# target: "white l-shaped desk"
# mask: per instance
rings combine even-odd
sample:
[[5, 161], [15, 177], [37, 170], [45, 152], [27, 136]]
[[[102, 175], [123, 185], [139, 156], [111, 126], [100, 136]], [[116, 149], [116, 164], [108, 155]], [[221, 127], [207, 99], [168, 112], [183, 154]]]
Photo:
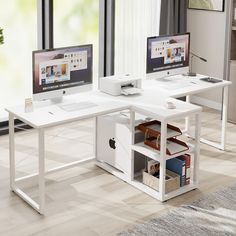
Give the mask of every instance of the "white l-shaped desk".
[[[181, 88], [175, 87], [171, 89], [169, 85], [166, 89], [157, 81], [146, 81], [143, 86], [144, 90], [142, 94], [129, 97], [120, 96], [114, 97], [95, 91], [81, 94], [77, 96], [72, 96], [72, 98], [81, 101], [94, 101], [98, 106], [73, 112], [65, 112], [56, 105], [52, 105], [42, 102], [39, 107], [35, 106], [34, 112], [29, 113], [25, 113], [23, 105], [5, 109], [9, 112], [9, 127], [10, 133], [9, 138], [10, 144], [9, 148], [10, 154], [10, 186], [13, 191], [41, 214], [44, 214], [45, 208], [45, 176], [56, 171], [74, 166], [82, 162], [96, 159], [96, 146], [94, 150], [95, 156], [83, 161], [77, 161], [45, 172], [45, 152], [44, 135], [45, 129], [55, 126], [85, 119], [91, 118], [95, 118], [99, 116], [124, 110], [129, 110], [131, 115], [130, 124], [130, 129], [134, 133], [135, 114], [136, 112], [160, 121], [161, 123], [161, 148], [160, 153], [148, 152], [152, 157], [160, 162], [160, 183], [159, 192], [151, 189], [134, 181], [133, 170], [133, 155], [134, 151], [143, 152], [143, 146], [132, 145], [130, 164], [130, 173], [125, 175], [111, 168], [103, 163], [96, 163], [101, 167], [120, 178], [159, 200], [164, 201], [198, 187], [199, 152], [200, 130], [200, 117], [201, 107], [180, 101], [169, 97], [189, 96], [196, 93], [220, 87], [225, 88], [224, 99], [224, 107], [223, 124], [226, 125], [227, 115], [227, 99], [229, 82], [225, 81], [216, 84], [212, 84], [201, 81], [198, 78], [190, 79], [186, 77], [184, 83], [190, 83]], [[193, 149], [194, 160], [193, 167], [193, 174], [191, 184], [171, 193], [165, 194], [165, 175], [166, 159], [175, 157], [173, 156], [166, 157], [166, 143], [167, 123], [176, 119], [195, 115], [195, 145]], [[14, 133], [15, 129], [14, 120], [15, 118], [20, 120], [38, 130], [38, 148], [39, 166], [38, 173], [21, 178], [16, 178], [15, 173], [15, 142]], [[31, 198], [21, 189], [16, 184], [38, 175], [39, 191], [39, 201], [38, 203]], [[166, 99], [172, 99], [177, 108], [171, 110], [166, 108]], [[224, 146], [225, 138], [225, 129], [224, 127], [222, 141]], [[179, 85], [182, 78], [179, 78]], [[134, 144], [134, 139], [131, 143]]]

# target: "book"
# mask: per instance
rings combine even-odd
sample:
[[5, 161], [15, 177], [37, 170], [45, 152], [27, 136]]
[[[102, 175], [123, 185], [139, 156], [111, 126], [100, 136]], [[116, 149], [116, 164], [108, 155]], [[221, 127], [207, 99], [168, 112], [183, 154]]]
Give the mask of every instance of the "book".
[[[159, 178], [160, 172], [160, 164], [159, 162], [154, 160], [150, 160], [149, 162], [148, 160], [148, 168], [147, 173], [157, 178]], [[166, 174], [165, 179], [166, 180], [168, 180], [172, 177]]]
[[185, 184], [185, 161], [177, 158], [173, 158], [166, 161], [166, 168], [171, 171], [177, 173], [180, 177], [180, 187], [184, 186]]
[[182, 155], [178, 157], [177, 158], [181, 160], [185, 161], [185, 185], [190, 184], [190, 180], [191, 170], [190, 168], [191, 164], [191, 156], [188, 154], [184, 154], [186, 155]]
[[148, 160], [148, 173], [151, 175], [159, 175], [160, 162], [159, 164], [159, 162], [154, 160], [150, 160], [149, 162]]

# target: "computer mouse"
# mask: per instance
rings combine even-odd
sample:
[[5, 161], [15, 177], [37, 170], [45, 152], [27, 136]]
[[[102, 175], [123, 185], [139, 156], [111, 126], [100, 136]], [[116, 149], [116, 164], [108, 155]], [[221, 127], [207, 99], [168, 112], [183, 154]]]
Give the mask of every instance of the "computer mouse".
[[169, 101], [167, 101], [166, 106], [168, 109], [175, 109], [176, 107], [174, 103]]

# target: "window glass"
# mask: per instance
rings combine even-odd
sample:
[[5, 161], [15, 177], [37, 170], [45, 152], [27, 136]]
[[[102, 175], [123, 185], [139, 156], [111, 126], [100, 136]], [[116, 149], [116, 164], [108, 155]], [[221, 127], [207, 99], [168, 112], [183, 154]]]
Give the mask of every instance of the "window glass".
[[116, 1], [115, 14], [115, 74], [130, 74], [135, 75], [142, 78], [146, 78], [146, 49], [147, 37], [159, 35], [159, 30], [160, 12], [161, 0], [139, 0], [141, 1], [133, 0], [120, 0]]
[[86, 44], [93, 44], [93, 56], [94, 60], [93, 71], [94, 83], [97, 84], [98, 76], [98, 50], [99, 28], [99, 0], [76, 0], [70, 1], [60, 0], [56, 0], [53, 2], [54, 16], [54, 48]]
[[37, 49], [37, 1], [27, 0], [10, 0], [6, 1], [1, 1], [0, 14], [0, 28], [3, 28], [4, 40], [4, 44], [0, 46], [0, 121], [7, 120], [7, 114], [4, 110], [5, 107], [20, 103], [24, 103], [24, 99], [27, 97], [32, 97], [32, 51]]

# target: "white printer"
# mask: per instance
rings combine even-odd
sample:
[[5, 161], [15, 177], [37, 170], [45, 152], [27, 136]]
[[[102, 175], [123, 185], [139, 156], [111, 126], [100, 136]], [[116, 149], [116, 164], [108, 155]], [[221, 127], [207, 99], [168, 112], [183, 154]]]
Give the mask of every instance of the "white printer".
[[123, 75], [119, 76], [115, 75], [116, 76], [110, 76], [101, 78], [100, 81], [100, 90], [105, 93], [107, 93], [114, 96], [125, 95], [130, 95], [137, 94], [142, 92], [141, 85], [141, 78], [136, 78], [130, 75]]

